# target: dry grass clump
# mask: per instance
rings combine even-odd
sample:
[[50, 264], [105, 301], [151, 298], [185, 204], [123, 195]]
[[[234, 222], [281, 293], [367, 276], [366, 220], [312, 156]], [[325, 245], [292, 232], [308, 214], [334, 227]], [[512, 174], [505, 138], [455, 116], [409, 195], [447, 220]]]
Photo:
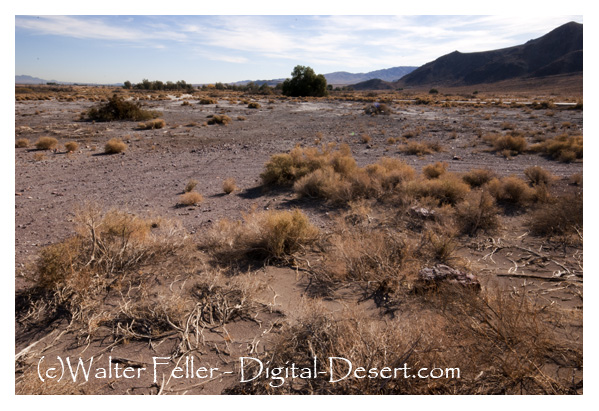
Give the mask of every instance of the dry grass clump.
[[500, 212], [496, 206], [494, 197], [489, 194], [486, 190], [477, 190], [469, 193], [466, 197], [464, 201], [456, 205], [455, 210], [455, 215], [459, 229], [463, 234], [473, 235], [480, 231], [488, 232], [498, 227], [499, 223], [498, 213]]
[[52, 150], [56, 148], [58, 144], [58, 142], [56, 138], [50, 137], [40, 137], [35, 144], [35, 147], [39, 150]]
[[190, 179], [184, 188], [184, 193], [187, 193], [193, 191], [196, 186], [198, 185], [198, 181], [194, 179]]
[[200, 204], [204, 201], [204, 197], [199, 193], [194, 191], [191, 191], [187, 192], [183, 193], [185, 194], [180, 195], [178, 204], [182, 206], [196, 206]]
[[141, 130], [147, 130], [160, 129], [165, 127], [166, 125], [165, 121], [162, 119], [154, 119], [147, 122], [138, 124], [138, 129]]
[[566, 134], [562, 134], [551, 139], [546, 140], [533, 146], [531, 150], [545, 154], [553, 159], [563, 162], [572, 162], [578, 159], [583, 159], [583, 136], [570, 136]]
[[282, 211], [270, 210], [263, 212], [253, 212], [243, 215], [243, 220], [234, 222], [226, 219], [220, 220], [209, 234], [204, 244], [208, 250], [214, 254], [220, 261], [229, 262], [239, 262], [239, 258], [243, 257], [255, 260], [267, 260], [271, 259], [282, 260], [291, 257], [316, 241], [319, 235], [319, 230], [311, 224], [307, 217], [298, 209], [291, 211]]
[[437, 178], [446, 172], [448, 165], [447, 163], [443, 162], [437, 162], [433, 164], [429, 164], [423, 167], [422, 171], [425, 176], [429, 179], [433, 179]]
[[455, 174], [447, 172], [435, 179], [422, 179], [414, 180], [408, 183], [406, 188], [407, 192], [412, 194], [417, 197], [429, 197], [434, 199], [440, 204], [454, 205], [463, 200], [471, 188], [466, 184]]
[[473, 169], [466, 173], [462, 177], [463, 181], [470, 185], [473, 188], [480, 187], [492, 180], [495, 176], [494, 172], [488, 169]]
[[583, 215], [583, 197], [581, 193], [571, 195], [566, 195], [557, 197], [546, 203], [539, 206], [531, 215], [528, 225], [532, 233], [536, 235], [549, 237], [556, 236], [572, 235], [582, 242]]
[[520, 206], [528, 205], [534, 198], [535, 193], [534, 189], [530, 188], [526, 182], [515, 176], [508, 176], [500, 179], [494, 178], [488, 184], [488, 188], [491, 195], [499, 202]]
[[345, 175], [357, 169], [356, 163], [352, 156], [349, 146], [345, 144], [341, 145], [337, 151], [335, 144], [329, 144], [320, 148], [312, 147], [304, 148], [299, 145], [295, 147], [288, 153], [273, 155], [265, 165], [265, 170], [260, 176], [264, 185], [276, 185], [289, 186], [302, 177], [310, 173], [326, 166], [330, 166], [337, 172]]
[[524, 137], [516, 132], [511, 132], [505, 135], [497, 134], [491, 134], [483, 136], [483, 140], [493, 146], [493, 150], [507, 157], [516, 155], [525, 152], [528, 146]]
[[25, 148], [29, 146], [30, 144], [29, 140], [25, 138], [21, 138], [15, 141], [15, 148]]
[[105, 144], [104, 153], [109, 154], [115, 154], [123, 152], [127, 149], [127, 145], [120, 139], [114, 138], [112, 138]]
[[126, 101], [121, 97], [115, 94], [110, 98], [109, 98], [107, 103], [101, 105], [90, 109], [86, 113], [89, 120], [105, 122], [106, 121], [114, 121], [125, 120], [142, 121], [158, 117], [160, 114], [159, 112], [142, 109], [140, 105], [137, 103]]
[[72, 153], [78, 150], [79, 146], [80, 145], [76, 142], [73, 141], [65, 143], [65, 148], [68, 153]]
[[251, 102], [248, 104], [248, 108], [253, 109], [258, 109], [262, 106], [259, 103], [255, 102]]
[[226, 125], [232, 122], [232, 120], [229, 116], [225, 115], [213, 115], [207, 122], [207, 124], [211, 125], [216, 124], [222, 125]]
[[201, 98], [198, 104], [203, 105], [217, 104], [218, 103], [217, 100], [210, 98]]
[[236, 190], [237, 190], [237, 187], [236, 182], [234, 178], [228, 178], [223, 181], [222, 188], [224, 193], [226, 194], [230, 194]]
[[534, 186], [542, 185], [549, 186], [556, 178], [548, 171], [539, 166], [531, 166], [524, 170], [524, 175], [528, 178], [530, 183]]
[[425, 155], [443, 151], [443, 148], [441, 144], [437, 142], [425, 142], [421, 143], [417, 142], [407, 142], [409, 143], [400, 146], [399, 149], [403, 153], [411, 155], [423, 156]]

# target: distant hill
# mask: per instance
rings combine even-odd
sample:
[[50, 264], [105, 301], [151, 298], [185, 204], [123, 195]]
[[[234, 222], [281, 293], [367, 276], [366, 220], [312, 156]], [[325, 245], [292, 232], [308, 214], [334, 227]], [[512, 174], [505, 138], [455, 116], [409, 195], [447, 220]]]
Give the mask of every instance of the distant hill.
[[373, 79], [351, 85], [352, 89], [357, 91], [370, 90], [391, 90], [396, 89], [395, 83], [389, 82], [379, 79]]
[[[400, 66], [378, 70], [366, 73], [352, 73], [343, 71], [324, 74], [328, 84], [339, 86], [346, 85], [351, 85], [373, 79], [378, 79], [390, 82], [398, 80], [416, 69], [416, 66]], [[281, 83], [286, 79], [281, 78], [280, 79], [266, 80], [244, 80], [228, 84], [239, 85], [246, 85], [251, 82], [252, 82], [260, 86], [264, 84], [271, 86], [276, 86], [276, 84]]]
[[398, 80], [418, 68], [415, 66], [399, 66], [390, 68], [373, 71], [365, 73], [334, 72], [332, 73], [324, 74], [328, 84], [339, 85], [349, 85], [367, 81], [367, 80], [378, 79], [390, 82]]
[[418, 68], [397, 82], [397, 87], [414, 86], [461, 86], [490, 83], [519, 78], [534, 78], [551, 75], [580, 74], [583, 69], [583, 25], [575, 22], [570, 22], [559, 27], [547, 34], [537, 39], [531, 40], [522, 45], [485, 52], [463, 53], [456, 51], [441, 57]]
[[40, 78], [34, 77], [27, 75], [16, 75], [15, 78], [15, 84], [45, 84], [49, 82], [52, 83], [58, 83], [56, 84], [60, 83], [54, 80], [45, 80]]

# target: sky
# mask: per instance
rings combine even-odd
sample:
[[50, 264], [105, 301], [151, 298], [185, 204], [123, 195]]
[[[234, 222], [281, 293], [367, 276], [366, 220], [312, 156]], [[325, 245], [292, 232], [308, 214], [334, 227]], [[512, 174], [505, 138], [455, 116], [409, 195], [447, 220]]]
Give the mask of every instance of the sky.
[[364, 72], [399, 66], [419, 66], [454, 51], [475, 52], [513, 46], [541, 36], [569, 21], [583, 22], [581, 15], [531, 16], [519, 15], [228, 15], [45, 15], [15, 14], [15, 74], [32, 76], [50, 80], [86, 83], [121, 83], [127, 80], [136, 83], [143, 79], [167, 81], [184, 80], [191, 83], [233, 82], [247, 80], [286, 78], [297, 64], [309, 66], [323, 74], [337, 71]]

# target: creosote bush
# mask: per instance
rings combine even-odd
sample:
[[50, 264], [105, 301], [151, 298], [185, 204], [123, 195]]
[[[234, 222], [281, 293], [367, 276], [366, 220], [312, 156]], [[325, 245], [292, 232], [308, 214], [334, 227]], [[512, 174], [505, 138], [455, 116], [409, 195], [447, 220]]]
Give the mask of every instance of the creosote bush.
[[126, 101], [121, 97], [115, 94], [105, 104], [89, 109], [86, 114], [89, 120], [102, 122], [123, 120], [142, 121], [158, 117], [160, 113], [153, 111], [145, 110], [137, 103]]
[[58, 143], [57, 139], [56, 139], [52, 137], [40, 137], [35, 144], [35, 147], [39, 150], [52, 150], [56, 148], [57, 148]]
[[127, 145], [121, 140], [116, 138], [111, 138], [105, 145], [104, 153], [109, 154], [115, 154], [123, 152], [127, 149]]

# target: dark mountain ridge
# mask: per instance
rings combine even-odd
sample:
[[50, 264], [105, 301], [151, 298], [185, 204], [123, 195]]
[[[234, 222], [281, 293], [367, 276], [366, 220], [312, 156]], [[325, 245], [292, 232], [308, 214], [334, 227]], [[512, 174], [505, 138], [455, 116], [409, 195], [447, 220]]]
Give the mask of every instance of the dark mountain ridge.
[[469, 53], [454, 52], [441, 57], [420, 67], [402, 78], [397, 83], [397, 87], [431, 85], [460, 86], [490, 83], [517, 78], [532, 78], [551, 75], [559, 75], [582, 72], [583, 42], [583, 27], [580, 23], [570, 22], [555, 29], [540, 38], [531, 40], [522, 45], [490, 51]]

